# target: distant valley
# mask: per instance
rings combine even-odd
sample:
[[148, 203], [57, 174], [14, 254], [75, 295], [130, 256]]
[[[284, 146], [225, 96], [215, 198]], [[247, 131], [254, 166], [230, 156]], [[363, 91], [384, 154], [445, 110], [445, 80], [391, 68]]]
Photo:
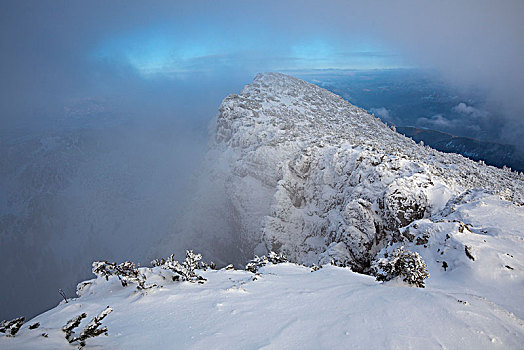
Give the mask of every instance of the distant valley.
[[466, 137], [455, 136], [451, 134], [434, 130], [412, 127], [396, 127], [397, 131], [417, 142], [421, 142], [438, 150], [449, 153], [457, 153], [476, 161], [483, 160], [486, 164], [500, 167], [507, 166], [514, 170], [524, 172], [524, 154], [518, 150], [515, 146], [511, 145], [488, 142]]

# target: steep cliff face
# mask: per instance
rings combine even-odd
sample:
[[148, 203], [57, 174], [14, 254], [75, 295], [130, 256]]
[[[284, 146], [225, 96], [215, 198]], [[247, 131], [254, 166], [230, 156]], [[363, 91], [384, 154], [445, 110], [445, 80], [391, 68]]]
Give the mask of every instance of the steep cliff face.
[[[375, 254], [388, 243], [404, 239], [399, 229], [419, 219], [435, 216], [443, 209], [448, 200], [473, 187], [502, 195], [506, 199], [520, 204], [524, 201], [522, 175], [479, 164], [454, 154], [445, 154], [420, 145], [392, 130], [379, 120], [330, 92], [296, 78], [274, 73], [258, 74], [253, 83], [245, 87], [241, 93], [228, 96], [220, 107], [208, 156], [210, 167], [206, 172], [212, 179], [210, 188], [224, 188], [222, 203], [199, 199], [199, 208], [215, 205], [214, 212], [221, 211], [220, 216], [228, 217], [227, 229], [239, 241], [238, 246], [246, 258], [272, 250], [284, 252], [293, 260], [303, 263], [323, 263], [331, 261], [350, 264], [356, 271], [366, 271]], [[203, 231], [214, 230], [210, 226]]]

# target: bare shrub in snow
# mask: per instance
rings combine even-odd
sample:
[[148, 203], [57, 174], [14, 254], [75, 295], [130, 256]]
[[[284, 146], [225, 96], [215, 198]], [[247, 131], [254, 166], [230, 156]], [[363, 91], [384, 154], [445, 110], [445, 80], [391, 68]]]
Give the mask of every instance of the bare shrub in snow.
[[418, 253], [405, 250], [403, 246], [394, 250], [392, 254], [383, 258], [380, 258], [374, 261], [372, 267], [372, 271], [378, 281], [388, 281], [400, 276], [403, 281], [420, 288], [424, 288], [424, 279], [428, 278], [429, 274], [427, 270], [427, 266]]
[[6, 336], [10, 337], [14, 337], [24, 323], [25, 321], [25, 317], [21, 317], [8, 321], [5, 320], [0, 323], [0, 333], [6, 333]]
[[65, 302], [65, 303], [69, 303], [68, 302], [65, 292], [62, 289], [58, 289], [59, 294], [61, 295]]
[[245, 270], [255, 273], [262, 267], [269, 263], [276, 264], [287, 262], [288, 262], [287, 258], [282, 254], [278, 254], [272, 251], [271, 251], [268, 256], [264, 256], [260, 257], [257, 256], [246, 265]]

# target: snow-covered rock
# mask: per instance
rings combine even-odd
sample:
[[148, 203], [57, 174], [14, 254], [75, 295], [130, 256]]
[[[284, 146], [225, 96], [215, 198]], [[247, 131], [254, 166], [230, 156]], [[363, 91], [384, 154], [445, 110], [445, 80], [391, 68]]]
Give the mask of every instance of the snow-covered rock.
[[[524, 177], [519, 173], [502, 170], [471, 161], [459, 155], [442, 153], [418, 144], [391, 129], [378, 119], [328, 91], [293, 77], [275, 73], [258, 74], [253, 83], [245, 87], [241, 93], [228, 96], [220, 107], [213, 133], [203, 178], [199, 183], [200, 190], [190, 208], [189, 224], [181, 230], [194, 232], [205, 241], [216, 241], [230, 233], [230, 246], [236, 246], [236, 255], [244, 262], [255, 254], [262, 255], [272, 250], [282, 252], [292, 261], [309, 264], [334, 261], [352, 266], [353, 270], [366, 272], [376, 254], [388, 244], [402, 239], [399, 229], [417, 220], [431, 217], [443, 210], [448, 200], [456, 198], [467, 190], [481, 188], [519, 205], [524, 203]], [[217, 244], [213, 256], [225, 255], [224, 250]], [[206, 243], [198, 247], [206, 252]]]
[[411, 251], [418, 252], [427, 264], [431, 276], [427, 281], [428, 286], [445, 290], [449, 293], [471, 295], [489, 300], [509, 310], [520, 318], [524, 318], [524, 235], [524, 207], [514, 205], [510, 202], [500, 199], [498, 195], [488, 194], [479, 190], [471, 190], [450, 201], [444, 210], [440, 213], [425, 219], [418, 220], [401, 229], [402, 237], [399, 241], [385, 248], [381, 254], [403, 245]]

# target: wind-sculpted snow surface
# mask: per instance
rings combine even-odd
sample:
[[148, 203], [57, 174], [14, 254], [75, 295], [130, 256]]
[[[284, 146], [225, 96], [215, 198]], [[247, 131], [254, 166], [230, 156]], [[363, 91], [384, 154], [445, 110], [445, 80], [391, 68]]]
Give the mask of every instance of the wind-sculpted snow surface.
[[[113, 311], [101, 322], [108, 334], [88, 339], [86, 349], [362, 349], [520, 349], [524, 340], [524, 330], [522, 321], [509, 312], [483, 298], [473, 295], [455, 295], [441, 290], [410, 288], [400, 282], [383, 285], [369, 276], [355, 273], [346, 268], [327, 265], [317, 271], [289, 263], [269, 264], [259, 269], [257, 274], [241, 270], [198, 271], [207, 281], [203, 284], [173, 281], [161, 267], [141, 268], [148, 281], [159, 286], [146, 290], [124, 287], [114, 275], [107, 281], [102, 277], [83, 283], [78, 298], [70, 300], [35, 318], [22, 327], [16, 337], [0, 336], [0, 349], [72, 349], [62, 329], [67, 322], [80, 314], [86, 315], [79, 325], [79, 329], [85, 328], [88, 319], [110, 306]], [[36, 322], [41, 326], [34, 330], [27, 325]]]
[[[416, 143], [392, 130], [378, 119], [328, 91], [298, 79], [280, 74], [258, 74], [253, 83], [245, 87], [239, 95], [233, 94], [227, 97], [220, 107], [208, 158], [209, 167], [204, 173], [212, 179], [210, 186], [197, 196], [195, 208], [227, 219], [224, 230], [233, 232], [232, 242], [238, 241], [238, 248], [247, 258], [273, 251], [282, 252], [292, 261], [309, 264], [334, 261], [339, 264], [349, 264], [355, 271], [369, 271], [370, 262], [385, 245], [401, 239], [399, 229], [413, 222], [439, 213], [449, 200], [469, 189], [480, 188], [517, 204], [524, 203], [524, 178], [521, 174], [484, 165], [454, 154], [445, 154]], [[197, 220], [191, 220], [191, 229], [212, 234], [220, 230], [217, 225], [198, 228]], [[207, 200], [213, 188], [226, 188], [220, 201]]]

